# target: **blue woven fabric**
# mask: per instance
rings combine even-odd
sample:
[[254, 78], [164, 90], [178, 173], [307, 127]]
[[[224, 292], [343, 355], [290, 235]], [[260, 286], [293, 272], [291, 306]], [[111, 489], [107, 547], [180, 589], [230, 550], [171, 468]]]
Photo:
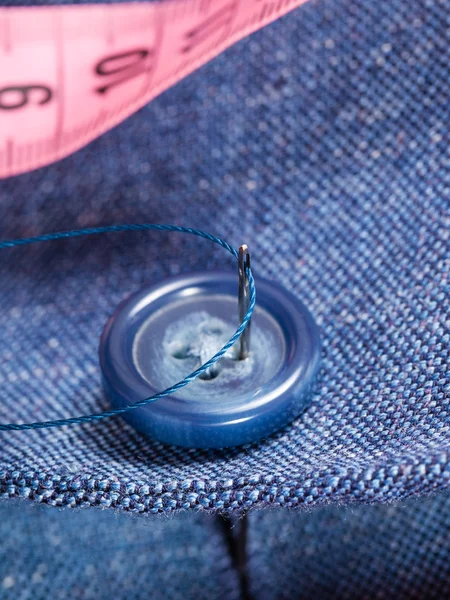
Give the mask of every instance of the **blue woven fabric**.
[[418, 501], [414, 499], [388, 506], [326, 507], [310, 513], [284, 510], [258, 512], [250, 516], [249, 553], [249, 575], [250, 587], [254, 600], [309, 600], [314, 597], [323, 600], [413, 600], [448, 599], [450, 595], [450, 536], [450, 497], [441, 495]]
[[[239, 590], [237, 575], [226, 549], [219, 521], [208, 516], [185, 513], [172, 518], [138, 518], [109, 510], [58, 510], [26, 502], [0, 502], [0, 597], [4, 600], [46, 600], [50, 599], [103, 600], [114, 598], [165, 600], [237, 600], [244, 597]], [[249, 517], [248, 550], [248, 582], [252, 600], [336, 599], [347, 600], [401, 600], [448, 599], [450, 595], [450, 497], [441, 495], [418, 501], [414, 499], [390, 505], [339, 507], [322, 507], [309, 512], [278, 510], [252, 512]]]
[[[282, 432], [261, 443], [232, 451], [204, 452], [165, 447], [136, 433], [120, 419], [78, 427], [0, 434], [0, 491], [6, 497], [20, 496], [58, 506], [98, 505], [140, 512], [168, 512], [178, 509], [236, 510], [250, 507], [385, 502], [448, 488], [449, 460], [450, 333], [449, 284], [450, 169], [449, 144], [449, 10], [446, 2], [410, 0], [375, 1], [321, 0], [309, 3], [232, 48], [86, 148], [57, 164], [0, 183], [1, 238], [11, 238], [82, 226], [141, 221], [175, 223], [211, 231], [235, 244], [247, 242], [253, 252], [255, 276], [273, 277], [305, 302], [322, 328], [323, 362], [320, 385], [309, 410]], [[136, 233], [2, 251], [0, 311], [0, 421], [5, 422], [55, 419], [107, 409], [101, 390], [96, 348], [103, 325], [121, 298], [143, 285], [179, 272], [235, 267], [219, 250], [200, 240], [173, 235]]]
[[131, 515], [117, 515], [113, 511], [87, 510], [65, 510], [61, 511], [20, 501], [4, 502], [0, 506], [0, 597], [4, 600], [107, 600], [113, 598], [135, 600], [238, 600], [240, 595], [237, 577], [233, 569], [219, 523], [212, 517], [187, 515], [169, 519], [138, 520]]

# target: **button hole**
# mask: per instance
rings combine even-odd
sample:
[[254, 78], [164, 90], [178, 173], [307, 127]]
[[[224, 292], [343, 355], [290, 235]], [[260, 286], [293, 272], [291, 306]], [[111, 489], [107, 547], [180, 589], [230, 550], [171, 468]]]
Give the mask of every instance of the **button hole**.
[[176, 359], [183, 360], [191, 357], [190, 350], [191, 350], [189, 345], [182, 345], [180, 344], [175, 347], [171, 353], [172, 357]]
[[208, 369], [202, 374], [198, 378], [204, 381], [209, 381], [217, 378], [220, 372], [220, 370], [215, 366], [217, 365], [214, 365]]

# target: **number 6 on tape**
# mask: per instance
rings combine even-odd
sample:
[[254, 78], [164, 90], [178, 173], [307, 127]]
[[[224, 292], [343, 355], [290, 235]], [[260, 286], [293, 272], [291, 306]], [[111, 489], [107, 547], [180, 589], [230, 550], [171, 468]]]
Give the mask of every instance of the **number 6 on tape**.
[[0, 177], [7, 177], [46, 165], [70, 154], [117, 124], [159, 94], [234, 43], [300, 5], [307, 0], [170, 0], [162, 3], [127, 3], [123, 4], [0, 8]]

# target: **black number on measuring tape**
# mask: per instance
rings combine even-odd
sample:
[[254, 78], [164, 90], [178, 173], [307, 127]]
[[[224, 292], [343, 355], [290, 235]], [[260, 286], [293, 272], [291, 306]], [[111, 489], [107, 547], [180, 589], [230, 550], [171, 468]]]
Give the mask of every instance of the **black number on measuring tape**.
[[[35, 100], [35, 104], [44, 105], [50, 101], [53, 95], [52, 90], [48, 87], [44, 85], [26, 85], [24, 86], [9, 86], [0, 89], [0, 109], [7, 110], [13, 110], [21, 108], [27, 105], [33, 99]], [[36, 91], [36, 94], [32, 93]]]
[[186, 32], [184, 38], [185, 45], [182, 47], [181, 52], [186, 53], [190, 51], [198, 45], [215, 34], [222, 29], [227, 27], [231, 22], [238, 4], [234, 1], [233, 1], [223, 7], [215, 13], [211, 15], [202, 22], [192, 29]]
[[100, 94], [105, 94], [110, 88], [123, 83], [150, 70], [152, 66], [148, 64], [148, 58], [151, 53], [148, 49], [136, 49], [129, 51], [120, 53], [103, 58], [95, 67], [95, 73], [100, 76], [112, 78], [109, 82], [104, 85], [97, 87], [95, 91]]

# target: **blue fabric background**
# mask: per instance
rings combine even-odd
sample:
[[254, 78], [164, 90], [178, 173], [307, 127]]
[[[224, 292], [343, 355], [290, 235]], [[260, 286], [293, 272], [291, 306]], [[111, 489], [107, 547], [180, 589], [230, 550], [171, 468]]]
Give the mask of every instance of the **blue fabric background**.
[[[386, 502], [448, 488], [449, 467], [449, 226], [450, 222], [449, 89], [449, 7], [447, 2], [410, 0], [377, 1], [315, 0], [233, 47], [90, 146], [54, 165], [0, 183], [1, 237], [6, 238], [81, 226], [132, 221], [166, 222], [203, 228], [238, 244], [245, 241], [253, 251], [255, 274], [278, 280], [307, 303], [322, 328], [323, 364], [320, 387], [309, 410], [288, 428], [260, 444], [224, 452], [202, 452], [165, 447], [139, 435], [118, 419], [99, 424], [45, 431], [1, 434], [0, 490], [3, 496], [20, 496], [58, 506], [98, 505], [150, 513], [181, 509], [234, 510], [251, 507]], [[169, 274], [217, 268], [235, 268], [219, 250], [206, 243], [176, 235], [125, 234], [3, 251], [0, 267], [2, 290], [0, 301], [0, 421], [54, 419], [104, 409], [97, 357], [98, 340], [106, 319], [125, 295]]]
[[255, 600], [309, 600], [313, 599], [328, 600], [414, 600], [444, 599], [450, 597], [449, 551], [450, 547], [450, 502], [448, 496], [438, 496], [419, 501], [415, 499], [390, 505], [318, 508], [310, 513], [284, 510], [257, 512], [252, 515], [249, 540], [249, 570], [251, 591]]
[[[166, 447], [140, 436], [119, 419], [80, 427], [0, 434], [0, 495], [56, 506], [110, 508], [60, 511], [16, 499], [0, 503], [0, 597], [10, 600], [60, 598], [243, 598], [217, 519], [193, 511], [236, 511], [256, 507], [303, 507], [303, 511], [271, 510], [249, 512], [248, 577], [253, 599], [292, 598], [397, 599], [450, 597], [448, 495], [424, 495], [449, 488], [450, 311], [449, 307], [450, 239], [450, 68], [450, 4], [439, 0], [315, 0], [230, 49], [91, 145], [55, 165], [0, 183], [0, 235], [3, 239], [83, 226], [135, 221], [157, 221], [204, 228], [236, 244], [247, 242], [253, 252], [255, 274], [278, 280], [308, 305], [321, 327], [324, 348], [321, 382], [310, 409], [285, 430], [258, 444], [223, 452], [203, 452]], [[101, 390], [96, 348], [103, 325], [121, 298], [143, 285], [179, 272], [235, 267], [218, 248], [182, 235], [124, 234], [3, 251], [0, 263], [0, 422], [60, 418], [107, 408]], [[192, 510], [169, 518], [136, 518], [122, 513], [171, 513], [182, 508]]]
[[[92, 509], [58, 510], [22, 501], [9, 501], [0, 503], [0, 597], [4, 600], [46, 600], [50, 599], [105, 600], [112, 598], [136, 600], [245, 600], [239, 591], [237, 573], [232, 567], [218, 521], [210, 516], [184, 512], [174, 517], [143, 518], [107, 510]], [[249, 549], [248, 579], [252, 600], [336, 600], [404, 600], [447, 599], [450, 595], [450, 497], [439, 495], [418, 501], [414, 499], [389, 505], [315, 508], [311, 511], [266, 510], [252, 512], [249, 517], [248, 545]]]
[[86, 510], [57, 510], [21, 501], [0, 502], [0, 597], [4, 600], [107, 600], [111, 598], [137, 600], [159, 599], [238, 600], [240, 596], [236, 574], [233, 570], [221, 529], [213, 517], [188, 515], [169, 519], [136, 519], [132, 515], [116, 514], [112, 511]]

